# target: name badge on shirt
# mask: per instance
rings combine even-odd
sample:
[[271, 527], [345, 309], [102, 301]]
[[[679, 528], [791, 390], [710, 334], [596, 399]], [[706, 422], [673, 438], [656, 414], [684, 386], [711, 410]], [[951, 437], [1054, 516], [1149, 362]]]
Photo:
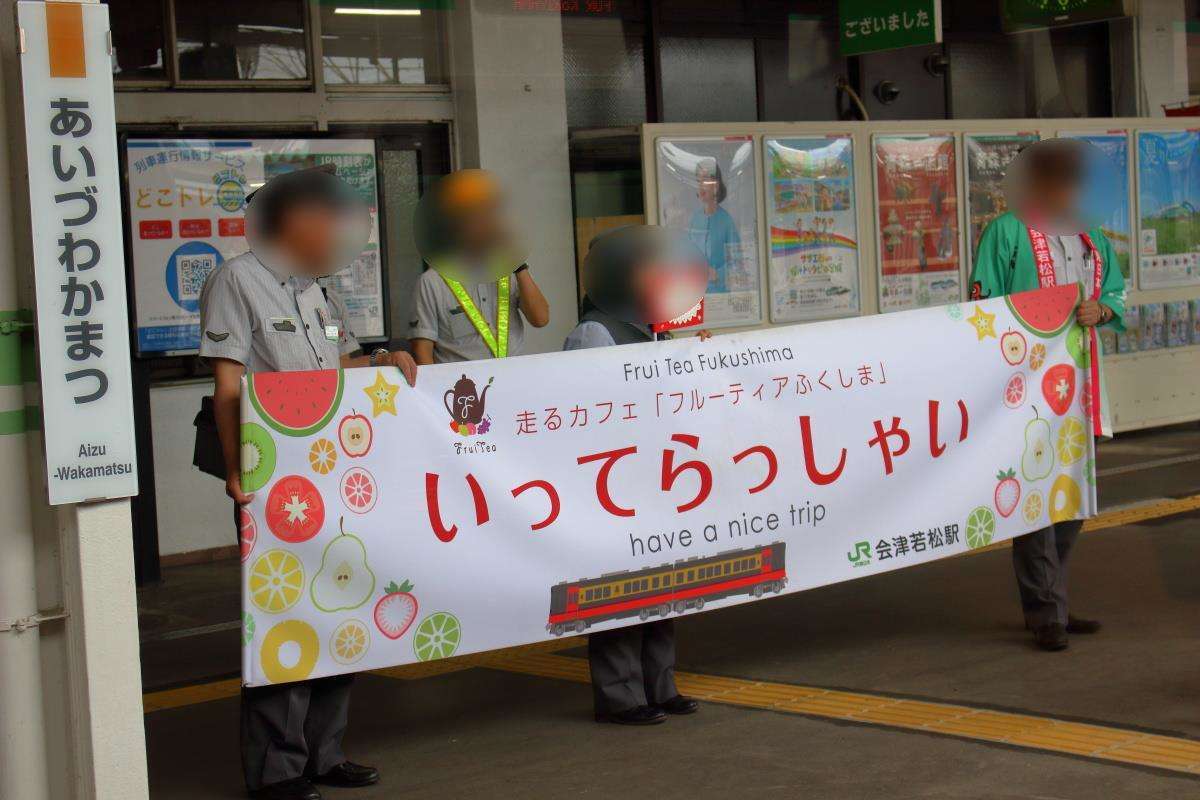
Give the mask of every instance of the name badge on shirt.
[[340, 337], [340, 329], [338, 325], [334, 324], [326, 324], [324, 327], [325, 338], [330, 341], [337, 342]]

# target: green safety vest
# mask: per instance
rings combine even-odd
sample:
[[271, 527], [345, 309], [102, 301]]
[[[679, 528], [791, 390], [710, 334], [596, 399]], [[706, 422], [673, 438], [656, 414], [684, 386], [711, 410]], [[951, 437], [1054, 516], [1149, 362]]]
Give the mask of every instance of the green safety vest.
[[509, 333], [510, 299], [510, 275], [505, 275], [496, 282], [498, 290], [496, 332], [494, 333], [482, 314], [460, 282], [443, 276], [445, 282], [495, 358], [507, 357]]

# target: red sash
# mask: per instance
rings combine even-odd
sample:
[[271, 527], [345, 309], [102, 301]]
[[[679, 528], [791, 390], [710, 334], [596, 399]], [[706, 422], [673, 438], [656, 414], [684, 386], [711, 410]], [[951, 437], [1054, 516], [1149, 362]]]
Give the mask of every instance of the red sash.
[[[1035, 261], [1040, 289], [1056, 286], [1056, 277], [1048, 243], [1043, 233], [1031, 227], [1027, 227]], [[1094, 435], [1100, 435], [1102, 427], [1100, 408], [1100, 394], [1098, 336], [1094, 326], [1088, 328], [1089, 334], [1090, 367], [1091, 421]], [[1101, 294], [1103, 271], [1103, 262], [1099, 251], [1088, 234], [1085, 232], [1078, 235], [1090, 252], [1093, 266], [1093, 275], [1091, 299], [1098, 300]]]

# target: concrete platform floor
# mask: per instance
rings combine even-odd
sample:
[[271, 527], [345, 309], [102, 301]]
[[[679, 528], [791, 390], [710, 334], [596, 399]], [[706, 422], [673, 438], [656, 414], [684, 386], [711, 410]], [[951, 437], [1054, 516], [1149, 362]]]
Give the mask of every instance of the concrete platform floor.
[[[381, 766], [385, 782], [369, 790], [324, 792], [329, 798], [551, 798], [574, 797], [738, 798], [766, 795], [813, 798], [1200, 798], [1200, 774], [1180, 774], [1181, 764], [1200, 761], [1200, 583], [1195, 576], [1200, 557], [1200, 511], [1086, 533], [1077, 547], [1072, 576], [1074, 608], [1106, 622], [1099, 636], [1073, 638], [1070, 650], [1052, 655], [1032, 649], [1022, 628], [1008, 549], [998, 549], [749, 605], [687, 617], [678, 623], [679, 669], [694, 676], [687, 685], [728, 702], [707, 701], [699, 714], [650, 729], [628, 729], [594, 724], [578, 647], [413, 679], [365, 675], [358, 680], [346, 746], [351, 758]], [[237, 750], [237, 700], [230, 682], [148, 696], [148, 707], [173, 706], [146, 715], [153, 798], [241, 797]], [[185, 626], [203, 631], [224, 608], [230, 586], [236, 611], [236, 564], [184, 569], [141, 595], [148, 621], [143, 667], [148, 687], [174, 686], [235, 674], [237, 650], [234, 630], [170, 639]], [[972, 732], [951, 736], [847, 719], [848, 714], [798, 704], [761, 708], [727, 704], [745, 678], [765, 692], [801, 691], [797, 685], [911, 700], [924, 711], [950, 705], [1036, 725], [1051, 719], [1097, 724], [1070, 728], [1088, 742], [1025, 736], [1025, 746], [998, 744]], [[1105, 446], [1099, 459], [1101, 503], [1111, 506], [1200, 493], [1200, 460], [1200, 430], [1189, 426], [1122, 438]], [[1113, 762], [1116, 750], [1105, 742], [1149, 732], [1159, 744], [1133, 744], [1139, 765]]]

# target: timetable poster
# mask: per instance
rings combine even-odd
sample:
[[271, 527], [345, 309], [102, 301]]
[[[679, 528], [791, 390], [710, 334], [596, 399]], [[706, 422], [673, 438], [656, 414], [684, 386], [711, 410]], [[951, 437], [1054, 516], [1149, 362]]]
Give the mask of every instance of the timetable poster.
[[1138, 132], [1139, 283], [1141, 289], [1200, 284], [1200, 130], [1163, 132]]
[[1037, 132], [993, 135], [964, 135], [966, 166], [966, 189], [968, 209], [968, 227], [970, 234], [969, 256], [972, 265], [982, 232], [991, 221], [1007, 211], [1007, 204], [1004, 193], [1003, 181], [1009, 165], [1019, 152], [1039, 138]]
[[378, 205], [374, 141], [349, 139], [194, 140], [128, 139], [125, 145], [138, 354], [193, 353], [199, 348], [199, 303], [201, 290], [210, 273], [228, 259], [249, 250], [245, 235], [246, 197], [276, 175], [297, 169], [333, 163], [338, 175], [360, 192], [373, 217], [369, 242], [357, 259], [340, 272], [322, 281], [343, 298], [350, 316], [345, 322], [360, 340], [378, 339], [384, 336], [383, 291], [378, 229]]
[[876, 220], [880, 276], [880, 309], [884, 312], [957, 302], [961, 294], [955, 140], [953, 135], [880, 135], [873, 138], [875, 168]]
[[1073, 132], [1060, 133], [1061, 137], [1081, 140], [1096, 148], [1111, 161], [1118, 195], [1114, 200], [1110, 214], [1099, 226], [1115, 252], [1127, 288], [1132, 288], [1132, 237], [1129, 183], [1129, 144], [1127, 131], [1122, 130], [1097, 133]]
[[853, 140], [847, 135], [808, 138], [764, 139], [764, 159], [767, 167], [766, 206], [770, 233], [768, 272], [771, 321], [781, 323], [853, 315], [859, 312], [859, 254], [854, 185]]
[[704, 302], [704, 326], [709, 328], [759, 324], [762, 320], [760, 267], [758, 254], [757, 177], [752, 136], [658, 139], [656, 145], [659, 224], [685, 232], [705, 256], [709, 266], [709, 279]]

